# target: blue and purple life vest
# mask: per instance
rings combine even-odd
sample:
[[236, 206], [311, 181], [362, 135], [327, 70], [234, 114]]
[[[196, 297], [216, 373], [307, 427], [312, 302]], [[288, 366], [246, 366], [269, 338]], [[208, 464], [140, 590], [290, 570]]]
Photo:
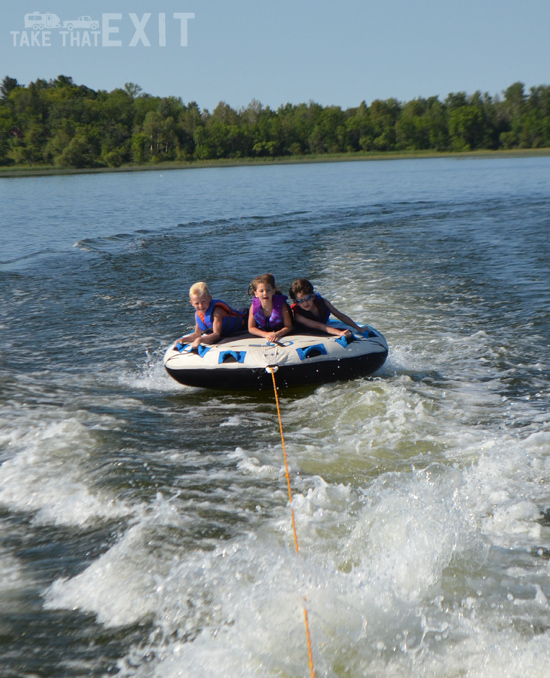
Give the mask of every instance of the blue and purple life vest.
[[195, 315], [197, 325], [202, 332], [213, 332], [213, 314], [216, 307], [221, 307], [229, 314], [222, 319], [222, 331], [221, 336], [228, 336], [242, 329], [245, 322], [246, 312], [237, 311], [228, 306], [226, 303], [220, 300], [212, 299], [206, 312], [203, 314], [197, 311]]

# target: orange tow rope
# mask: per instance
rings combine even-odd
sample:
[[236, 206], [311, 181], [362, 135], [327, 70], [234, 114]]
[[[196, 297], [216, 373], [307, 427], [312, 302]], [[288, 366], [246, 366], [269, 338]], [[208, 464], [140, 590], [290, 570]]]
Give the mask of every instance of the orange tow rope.
[[[275, 377], [276, 366], [275, 368], [268, 366], [265, 370], [271, 373], [273, 382], [280, 431], [283, 451], [287, 484], [293, 531], [295, 548], [297, 555], [299, 552], [299, 547], [296, 528], [294, 513], [292, 505], [292, 497], [286, 450], [285, 445], [279, 401]], [[308, 615], [306, 605], [306, 597], [303, 596], [304, 604], [303, 610], [304, 612], [304, 619], [307, 643], [310, 674], [311, 678], [315, 678], [315, 673], [313, 663], [313, 659], [310, 634], [309, 630]]]

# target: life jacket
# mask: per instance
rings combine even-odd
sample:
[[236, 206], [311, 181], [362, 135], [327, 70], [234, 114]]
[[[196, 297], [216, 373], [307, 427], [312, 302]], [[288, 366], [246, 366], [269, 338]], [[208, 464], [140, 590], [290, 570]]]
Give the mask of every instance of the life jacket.
[[220, 300], [212, 299], [208, 308], [204, 314], [197, 311], [195, 315], [197, 325], [202, 332], [213, 332], [213, 314], [216, 307], [219, 307], [227, 311], [229, 315], [225, 316], [222, 321], [222, 329], [221, 336], [227, 336], [236, 332], [243, 328], [245, 320], [246, 312], [237, 311], [228, 306], [226, 303]]
[[252, 302], [252, 311], [253, 317], [259, 329], [276, 332], [284, 327], [283, 306], [285, 305], [287, 297], [281, 294], [275, 294], [273, 297], [273, 309], [271, 314], [268, 318], [264, 315], [260, 300], [259, 298], [255, 297]]
[[330, 317], [331, 313], [324, 299], [316, 292], [313, 301], [320, 315], [316, 316], [313, 312], [302, 309], [300, 304], [294, 303], [291, 307], [295, 315], [301, 315], [304, 317], [323, 324], [327, 323]]

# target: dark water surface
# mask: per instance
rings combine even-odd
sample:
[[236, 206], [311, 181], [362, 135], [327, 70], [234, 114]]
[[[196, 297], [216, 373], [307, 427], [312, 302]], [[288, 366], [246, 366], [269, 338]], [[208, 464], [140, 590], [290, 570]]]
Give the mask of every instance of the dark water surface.
[[[201, 677], [304, 676], [309, 674], [301, 599], [306, 595], [316, 675], [347, 678], [405, 676], [488, 677], [546, 676], [550, 651], [550, 348], [550, 158], [522, 159], [415, 160], [8, 179], [0, 181], [0, 677]], [[165, 374], [161, 359], [166, 346], [193, 324], [187, 293], [191, 282], [206, 279], [217, 296], [243, 306], [251, 278], [271, 270], [285, 292], [294, 277], [305, 276], [342, 311], [381, 330], [391, 346], [387, 364], [372, 378], [280, 394], [301, 554], [295, 555], [274, 394], [226, 394], [181, 387]]]

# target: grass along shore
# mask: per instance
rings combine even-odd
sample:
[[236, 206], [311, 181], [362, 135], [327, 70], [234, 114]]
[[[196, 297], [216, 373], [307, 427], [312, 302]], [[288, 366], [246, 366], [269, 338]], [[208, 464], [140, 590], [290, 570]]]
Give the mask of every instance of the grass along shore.
[[86, 168], [62, 168], [55, 166], [0, 166], [0, 178], [10, 178], [36, 176], [51, 176], [118, 172], [163, 171], [171, 170], [249, 166], [276, 165], [341, 162], [436, 158], [513, 158], [550, 156], [550, 147], [540, 149], [481, 150], [460, 152], [412, 151], [366, 152], [291, 156], [248, 158], [181, 161], [171, 161], [138, 165], [129, 164], [118, 167]]

